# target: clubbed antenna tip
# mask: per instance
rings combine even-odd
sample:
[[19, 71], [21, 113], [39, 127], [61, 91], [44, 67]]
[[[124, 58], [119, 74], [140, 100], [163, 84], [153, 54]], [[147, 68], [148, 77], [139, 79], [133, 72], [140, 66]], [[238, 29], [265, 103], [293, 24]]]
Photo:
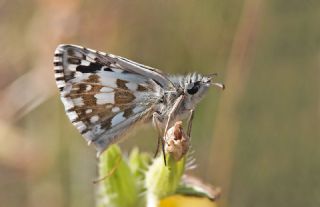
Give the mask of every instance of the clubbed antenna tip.
[[223, 91], [225, 89], [225, 85], [221, 83], [213, 83], [211, 84], [217, 87], [222, 89]]

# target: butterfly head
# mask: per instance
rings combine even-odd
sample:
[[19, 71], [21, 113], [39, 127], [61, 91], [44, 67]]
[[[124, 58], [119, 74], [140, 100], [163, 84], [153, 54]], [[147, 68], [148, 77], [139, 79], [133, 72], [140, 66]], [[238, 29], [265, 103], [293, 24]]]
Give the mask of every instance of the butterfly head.
[[219, 88], [223, 89], [226, 87], [222, 84], [213, 82], [213, 78], [218, 74], [212, 74], [205, 76], [195, 73], [186, 76], [184, 80], [184, 93], [187, 97], [189, 105], [191, 106], [189, 107], [194, 106], [203, 98], [210, 87], [213, 86], [219, 87]]

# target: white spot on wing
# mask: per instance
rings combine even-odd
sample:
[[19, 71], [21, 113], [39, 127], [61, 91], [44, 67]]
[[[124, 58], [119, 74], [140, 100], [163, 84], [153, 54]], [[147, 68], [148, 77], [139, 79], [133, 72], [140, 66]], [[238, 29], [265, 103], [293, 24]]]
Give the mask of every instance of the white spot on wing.
[[109, 72], [101, 71], [103, 72], [98, 72], [97, 75], [99, 75], [101, 84], [105, 86], [108, 86], [112, 88], [116, 88], [117, 87], [116, 83], [117, 77], [114, 77], [115, 72]]
[[56, 81], [57, 86], [60, 87], [64, 87], [65, 86], [65, 82], [61, 80], [62, 81]]
[[75, 73], [75, 78], [77, 79], [72, 80], [76, 83], [78, 83], [83, 81], [84, 80], [88, 79], [88, 78], [90, 74], [91, 73], [84, 73], [77, 71]]
[[87, 85], [86, 87], [86, 91], [90, 91], [92, 88], [92, 86], [91, 85]]
[[88, 109], [84, 112], [86, 112], [86, 114], [92, 113], [93, 110], [92, 109]]
[[57, 56], [54, 56], [54, 62], [62, 62], [62, 58]]
[[73, 105], [72, 101], [68, 98], [61, 98], [62, 101], [65, 107], [65, 109], [66, 111], [72, 108], [73, 106]]
[[123, 117], [124, 112], [120, 112], [122, 113], [119, 113], [115, 116], [113, 117], [111, 123], [112, 127], [116, 125], [125, 120], [125, 117]]
[[85, 66], [89, 66], [90, 64], [90, 62], [86, 60], [81, 60], [81, 65]]
[[86, 129], [86, 128], [85, 124], [81, 121], [73, 123], [74, 125], [80, 132]]
[[74, 64], [69, 64], [68, 67], [69, 70], [72, 71], [76, 71], [76, 69], [78, 65]]
[[125, 84], [131, 91], [136, 91], [138, 86], [136, 83], [129, 82]]
[[105, 93], [97, 93], [99, 94], [95, 94], [94, 96], [97, 100], [97, 104], [104, 104], [109, 103], [114, 104], [114, 94], [112, 93], [107, 94]]
[[83, 75], [83, 73], [78, 71], [76, 71], [74, 75], [75, 78], [81, 78]]
[[65, 77], [64, 76], [64, 74], [62, 73], [55, 73], [55, 78]]
[[120, 111], [120, 108], [118, 107], [113, 107], [112, 109], [112, 113], [113, 111], [115, 113]]
[[90, 119], [90, 122], [93, 123], [97, 122], [99, 120], [99, 116], [95, 115], [96, 116], [92, 116]]
[[79, 106], [83, 106], [84, 104], [83, 99], [80, 97], [76, 98], [74, 98], [73, 101], [74, 105]]
[[76, 119], [78, 116], [76, 112], [74, 111], [70, 111], [72, 112], [68, 112], [67, 114], [69, 118], [71, 121], [76, 120]]
[[60, 65], [56, 66], [54, 66], [54, 69], [59, 70], [63, 70], [63, 67]]

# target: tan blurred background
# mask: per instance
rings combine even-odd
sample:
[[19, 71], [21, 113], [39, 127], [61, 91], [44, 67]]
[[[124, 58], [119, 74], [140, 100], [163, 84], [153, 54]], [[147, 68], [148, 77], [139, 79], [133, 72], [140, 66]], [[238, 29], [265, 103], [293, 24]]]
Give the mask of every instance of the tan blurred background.
[[[103, 51], [114, 53], [163, 70], [169, 73], [184, 73], [195, 71], [206, 73], [219, 72], [218, 80], [224, 81], [228, 89], [223, 92], [213, 89], [198, 108], [194, 122], [192, 143], [198, 167], [193, 173], [208, 182], [222, 187], [223, 195], [219, 205], [223, 207], [320, 206], [320, 4], [320, 0], [190, 0], [186, 1], [150, 0], [113, 1], [11, 0], [0, 0], [0, 202], [0, 206], [25, 207], [81, 207], [94, 206], [94, 186], [91, 181], [96, 178], [96, 162], [94, 149], [89, 148], [67, 119], [55, 85], [52, 62], [54, 48], [61, 43], [72, 43]], [[150, 126], [137, 131], [136, 135], [122, 145], [127, 152], [135, 145], [146, 151], [154, 152], [156, 143], [155, 133]]]

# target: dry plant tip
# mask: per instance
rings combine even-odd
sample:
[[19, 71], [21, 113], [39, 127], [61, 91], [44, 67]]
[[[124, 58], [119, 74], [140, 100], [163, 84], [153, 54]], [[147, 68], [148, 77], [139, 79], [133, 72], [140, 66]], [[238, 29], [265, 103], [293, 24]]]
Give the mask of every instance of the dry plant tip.
[[171, 155], [176, 161], [178, 161], [183, 158], [188, 151], [189, 150], [190, 140], [189, 138], [183, 130], [182, 123], [181, 121], [177, 121], [167, 132], [165, 139], [166, 140], [165, 147], [165, 151]]

